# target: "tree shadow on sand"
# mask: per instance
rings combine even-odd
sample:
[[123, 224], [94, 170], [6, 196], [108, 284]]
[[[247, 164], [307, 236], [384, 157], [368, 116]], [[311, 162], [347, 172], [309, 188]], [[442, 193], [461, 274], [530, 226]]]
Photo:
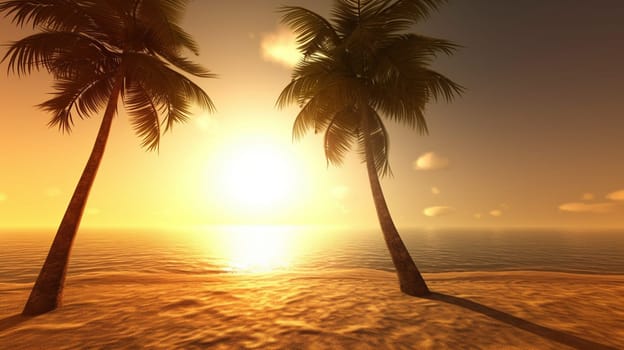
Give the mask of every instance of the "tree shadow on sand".
[[424, 298], [443, 302], [461, 307], [476, 312], [512, 326], [529, 332], [550, 340], [581, 350], [617, 350], [616, 348], [589, 340], [567, 333], [554, 329], [543, 326], [537, 324], [512, 315], [492, 308], [468, 299], [458, 297], [434, 292]]
[[9, 329], [18, 325], [30, 319], [32, 319], [32, 317], [19, 314], [11, 316], [10, 316], [0, 319], [0, 332]]

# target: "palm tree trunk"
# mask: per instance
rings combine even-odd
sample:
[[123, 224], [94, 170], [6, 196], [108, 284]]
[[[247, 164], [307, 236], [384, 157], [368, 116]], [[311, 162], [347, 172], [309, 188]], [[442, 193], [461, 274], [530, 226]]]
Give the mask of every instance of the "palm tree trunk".
[[[389, 211], [380, 183], [377, 171], [374, 164], [373, 154], [368, 133], [368, 128], [364, 126], [366, 163], [369, 181], [380, 225], [383, 233], [385, 242], [389, 251], [398, 276], [401, 291], [409, 295], [416, 296], [423, 296], [429, 294], [429, 290], [422, 276], [410, 255], [395, 226]], [[363, 119], [367, 119], [366, 115]]]
[[90, 156], [68, 206], [43, 266], [23, 310], [22, 314], [32, 316], [42, 314], [53, 310], [61, 305], [64, 284], [70, 255], [74, 240], [82, 217], [89, 193], [101, 162], [108, 138], [113, 118], [116, 113], [118, 99], [123, 82], [122, 75], [118, 74], [95, 142]]

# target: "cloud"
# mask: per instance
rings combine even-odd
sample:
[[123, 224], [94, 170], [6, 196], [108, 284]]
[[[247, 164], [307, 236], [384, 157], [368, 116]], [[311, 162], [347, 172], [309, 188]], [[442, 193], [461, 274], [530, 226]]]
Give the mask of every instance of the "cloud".
[[618, 204], [610, 202], [596, 203], [571, 202], [559, 205], [559, 210], [566, 212], [581, 213], [608, 213], [613, 211]]
[[439, 188], [434, 186], [434, 187], [431, 188], [431, 190], [432, 194], [436, 195], [440, 194], [440, 192]]
[[423, 212], [424, 215], [430, 217], [435, 217], [450, 214], [456, 211], [453, 207], [445, 206], [432, 206], [434, 207], [429, 207], [424, 209]]
[[503, 212], [501, 210], [495, 209], [496, 210], [492, 210], [489, 212], [489, 216], [490, 215], [494, 217], [499, 217], [503, 215]]
[[263, 35], [260, 44], [263, 59], [281, 64], [289, 68], [294, 66], [299, 62], [302, 57], [302, 55], [297, 48], [296, 37], [291, 31], [284, 27], [280, 27], [273, 32]]
[[608, 194], [606, 197], [608, 199], [616, 201], [624, 201], [624, 190], [619, 190]]
[[582, 195], [582, 199], [586, 201], [589, 201], [594, 199], [595, 197], [596, 196], [592, 193], [583, 193]]
[[2, 202], [8, 200], [8, 195], [7, 195], [4, 193], [0, 192], [0, 202]]
[[482, 214], [480, 213], [475, 213], [473, 216], [474, 218], [478, 220], [482, 218]]
[[429, 152], [422, 155], [416, 160], [413, 163], [413, 168], [416, 170], [434, 170], [447, 168], [449, 165], [449, 161], [448, 159], [437, 154], [433, 152]]
[[59, 188], [55, 187], [49, 187], [44, 190], [44, 194], [49, 197], [56, 197], [63, 193], [62, 192]]

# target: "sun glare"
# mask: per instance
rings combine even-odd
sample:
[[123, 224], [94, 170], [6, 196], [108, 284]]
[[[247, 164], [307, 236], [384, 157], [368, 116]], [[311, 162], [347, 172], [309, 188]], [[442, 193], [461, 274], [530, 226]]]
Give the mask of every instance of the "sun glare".
[[219, 182], [221, 191], [225, 198], [238, 208], [243, 207], [252, 211], [272, 210], [286, 205], [295, 198], [293, 193], [296, 188], [297, 172], [295, 158], [286, 151], [273, 145], [260, 143], [252, 144], [229, 151], [225, 154], [222, 161]]
[[287, 228], [276, 226], [241, 226], [225, 229], [223, 238], [225, 245], [224, 251], [226, 255], [227, 264], [232, 271], [256, 272], [265, 272], [288, 267], [291, 259], [292, 247], [292, 236], [293, 232]]

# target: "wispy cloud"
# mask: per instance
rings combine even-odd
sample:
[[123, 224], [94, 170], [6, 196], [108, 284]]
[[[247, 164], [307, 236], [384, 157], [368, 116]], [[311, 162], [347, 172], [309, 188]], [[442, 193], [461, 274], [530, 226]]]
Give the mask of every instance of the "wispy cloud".
[[571, 202], [559, 205], [559, 210], [566, 212], [581, 213], [609, 213], [613, 211], [617, 207], [617, 203], [611, 202], [592, 203], [576, 202]]
[[278, 63], [290, 68], [297, 64], [302, 57], [302, 54], [297, 49], [296, 37], [291, 31], [284, 27], [279, 27], [273, 32], [263, 35], [260, 43], [262, 56], [265, 60]]
[[435, 217], [450, 214], [456, 211], [453, 207], [445, 206], [432, 206], [434, 207], [429, 207], [424, 209], [423, 212], [424, 215], [430, 217]]
[[624, 201], [624, 190], [619, 190], [608, 194], [606, 197], [608, 199], [615, 201]]
[[434, 170], [447, 168], [449, 166], [449, 162], [448, 158], [442, 156], [434, 152], [429, 152], [422, 155], [416, 160], [413, 163], [413, 168], [416, 170]]
[[434, 186], [434, 187], [431, 188], [431, 190], [432, 194], [436, 195], [440, 194], [440, 192], [439, 188]]
[[482, 218], [482, 214], [480, 213], [475, 213], [473, 216], [474, 218], [478, 220]]
[[503, 214], [502, 210], [496, 209], [489, 211], [489, 215], [495, 217], [499, 217], [503, 215]]
[[0, 202], [7, 201], [8, 199], [8, 195], [7, 195], [4, 193], [0, 192]]

